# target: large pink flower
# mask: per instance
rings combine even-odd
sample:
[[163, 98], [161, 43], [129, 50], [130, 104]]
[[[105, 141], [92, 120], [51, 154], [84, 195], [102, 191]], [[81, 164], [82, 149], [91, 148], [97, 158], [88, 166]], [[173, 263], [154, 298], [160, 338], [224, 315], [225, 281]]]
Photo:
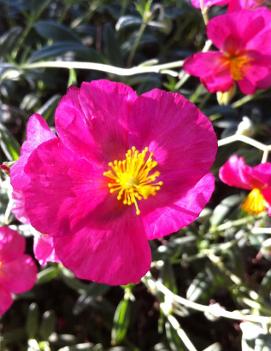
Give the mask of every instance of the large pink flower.
[[225, 183], [231, 186], [243, 189], [250, 190], [242, 205], [242, 209], [248, 213], [255, 215], [267, 211], [271, 217], [271, 163], [263, 163], [253, 167], [248, 166], [245, 162], [243, 158], [234, 155], [220, 168], [219, 175], [220, 179]]
[[220, 51], [212, 51], [204, 53], [197, 53], [190, 57], [185, 61], [184, 68], [189, 74], [199, 77], [201, 81], [210, 92], [225, 92], [231, 89], [236, 83], [244, 94], [252, 94], [259, 88], [264, 89], [271, 86], [271, 11], [266, 8], [260, 8], [253, 11], [247, 10], [243, 10], [229, 13], [213, 18], [208, 24], [207, 29], [208, 37]]
[[25, 292], [31, 289], [35, 283], [37, 272], [36, 267], [31, 257], [24, 254], [25, 246], [25, 239], [15, 231], [14, 231], [7, 227], [0, 227], [0, 316], [4, 314], [8, 310], [12, 303], [12, 294], [16, 294]]
[[156, 89], [139, 96], [128, 86], [104, 80], [100, 80], [89, 83], [83, 83], [81, 88], [72, 87], [62, 99], [56, 111], [56, 126], [57, 136], [40, 144], [31, 154], [23, 168], [28, 180], [23, 179], [16, 184], [11, 173], [12, 182], [15, 194], [19, 186], [24, 200], [24, 210], [32, 225], [39, 231], [53, 237], [56, 253], [60, 260], [80, 278], [115, 285], [137, 282], [146, 273], [150, 266], [151, 256], [148, 240], [162, 237], [176, 231], [194, 221], [210, 198], [214, 188], [213, 176], [208, 173], [215, 157], [217, 146], [216, 138], [211, 123], [196, 107], [180, 95], [166, 92]]
[[[40, 115], [35, 114], [29, 118], [26, 132], [27, 138], [22, 147], [20, 158], [10, 170], [13, 189], [13, 199], [14, 203], [13, 208], [13, 212], [20, 221], [24, 223], [30, 223], [25, 209], [23, 190], [29, 182], [29, 176], [25, 173], [24, 168], [27, 163], [28, 159], [32, 152], [34, 150], [42, 143], [51, 139], [56, 138], [54, 134]], [[34, 238], [34, 253], [36, 258], [42, 266], [49, 262], [57, 262], [58, 260], [55, 254], [52, 237], [41, 235], [39, 233], [35, 233]]]

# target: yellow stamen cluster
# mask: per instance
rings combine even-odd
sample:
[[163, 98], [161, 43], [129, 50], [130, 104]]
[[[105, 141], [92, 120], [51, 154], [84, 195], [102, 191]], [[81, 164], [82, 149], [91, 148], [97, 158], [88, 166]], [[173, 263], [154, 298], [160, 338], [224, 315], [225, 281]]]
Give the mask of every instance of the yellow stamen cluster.
[[157, 162], [153, 160], [153, 153], [149, 152], [148, 147], [144, 148], [142, 152], [139, 152], [134, 146], [127, 151], [125, 160], [117, 160], [108, 163], [108, 167], [112, 168], [102, 174], [109, 179], [108, 186], [110, 194], [117, 192], [117, 199], [121, 201], [125, 205], [135, 205], [137, 215], [141, 214], [140, 213], [138, 202], [143, 199], [146, 199], [150, 196], [154, 196], [164, 183], [161, 181], [155, 182], [156, 178], [160, 176], [160, 171], [154, 171], [158, 164]]
[[223, 57], [224, 64], [228, 66], [233, 80], [238, 81], [243, 79], [245, 74], [244, 72], [244, 68], [248, 67], [248, 66], [251, 62], [251, 57], [245, 54], [234, 54], [236, 55], [225, 54], [224, 59]]
[[259, 188], [254, 188], [248, 195], [245, 199], [241, 207], [246, 212], [253, 215], [257, 215], [265, 211], [266, 209], [266, 202]]

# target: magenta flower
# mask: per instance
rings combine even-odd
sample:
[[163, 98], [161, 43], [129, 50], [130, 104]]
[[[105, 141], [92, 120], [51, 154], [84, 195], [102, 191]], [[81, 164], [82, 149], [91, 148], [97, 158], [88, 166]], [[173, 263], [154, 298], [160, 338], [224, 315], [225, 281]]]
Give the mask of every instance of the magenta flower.
[[228, 10], [230, 11], [234, 11], [242, 9], [255, 9], [261, 6], [265, 5], [269, 2], [270, 4], [270, 0], [230, 0], [228, 4], [229, 4]]
[[0, 227], [0, 316], [4, 314], [8, 310], [12, 303], [12, 295], [25, 292], [31, 289], [35, 283], [36, 279], [37, 271], [36, 267], [31, 257], [24, 254], [25, 248], [25, 239], [15, 231], [12, 230], [7, 227]]
[[[215, 157], [217, 146], [216, 137], [210, 122], [196, 107], [179, 94], [175, 94], [155, 89], [138, 97], [129, 86], [104, 80], [99, 80], [88, 83], [83, 83], [81, 88], [72, 87], [62, 99], [56, 111], [55, 119], [57, 136], [40, 144], [31, 154], [24, 167], [26, 177], [21, 180], [16, 175], [17, 171], [10, 172], [15, 194], [19, 189], [23, 198], [25, 212], [32, 225], [39, 231], [53, 237], [56, 254], [63, 264], [70, 269], [80, 278], [114, 285], [136, 283], [150, 268], [151, 255], [148, 240], [159, 238], [174, 232], [194, 221], [208, 201], [213, 191], [214, 186], [213, 177], [209, 172]], [[39, 129], [40, 121], [35, 117], [29, 121]]]
[[[27, 163], [28, 159], [32, 152], [34, 150], [42, 143], [56, 137], [50, 130], [46, 123], [40, 115], [35, 114], [28, 120], [27, 131], [27, 138], [22, 147], [20, 158], [10, 170], [13, 189], [13, 202], [14, 200], [13, 212], [20, 221], [24, 223], [29, 223], [25, 207], [23, 191], [24, 187], [29, 183], [29, 176], [25, 173], [24, 168]], [[37, 232], [34, 236], [34, 253], [36, 258], [42, 266], [49, 262], [58, 262], [55, 252], [53, 245], [53, 238], [45, 235], [39, 235]]]
[[271, 217], [271, 163], [263, 163], [253, 167], [248, 166], [245, 162], [243, 158], [233, 155], [220, 169], [219, 174], [219, 178], [228, 185], [243, 189], [250, 190], [242, 205], [242, 209], [246, 212], [250, 214], [256, 215], [266, 211]]
[[[214, 6], [221, 6], [226, 5], [228, 4], [230, 0], [202, 0], [202, 3], [203, 7], [208, 8]], [[201, 1], [199, 0], [191, 0], [192, 5], [196, 8], [201, 8]]]
[[[271, 1], [269, 0], [202, 0], [202, 4], [204, 8], [208, 8], [214, 6], [221, 6], [228, 5], [228, 10], [230, 11], [234, 11], [244, 9], [254, 9], [265, 4], [266, 4]], [[201, 8], [201, 1], [199, 0], [191, 0], [192, 5], [196, 8]]]
[[202, 53], [197, 53], [190, 57], [185, 61], [184, 68], [189, 74], [199, 77], [201, 81], [210, 92], [226, 92], [233, 88], [236, 83], [244, 94], [253, 94], [256, 89], [264, 89], [271, 86], [271, 11], [266, 8], [260, 8], [253, 11], [247, 10], [243, 10], [229, 13], [213, 18], [209, 23], [207, 27], [207, 33], [209, 38], [220, 51], [213, 51]]

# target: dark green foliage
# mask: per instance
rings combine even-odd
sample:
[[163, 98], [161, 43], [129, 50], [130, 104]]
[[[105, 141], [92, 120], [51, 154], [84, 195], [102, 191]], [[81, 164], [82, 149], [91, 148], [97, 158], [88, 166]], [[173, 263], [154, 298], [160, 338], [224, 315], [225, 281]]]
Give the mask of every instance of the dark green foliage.
[[[271, 143], [270, 101], [271, 97], [270, 91], [260, 91], [246, 102], [238, 92], [232, 105], [218, 106], [215, 95], [209, 94], [196, 80], [191, 78], [181, 85], [181, 66], [160, 75], [152, 72], [125, 77], [95, 70], [86, 70], [34, 67], [30, 64], [51, 61], [79, 61], [100, 63], [126, 68], [144, 63], [150, 66], [155, 62], [163, 63], [180, 60], [197, 51], [201, 50], [205, 41], [204, 25], [200, 13], [183, 0], [146, 1], [68, 0], [0, 0], [0, 136], [1, 162], [12, 162], [18, 158], [20, 145], [24, 138], [26, 121], [33, 112], [40, 112], [53, 127], [54, 109], [69, 85], [100, 78], [122, 81], [132, 86], [140, 93], [156, 87], [182, 93], [201, 108], [212, 120], [219, 138], [233, 134], [244, 116], [248, 116], [253, 124], [253, 137], [267, 143]], [[162, 292], [147, 289], [148, 281], [132, 287], [111, 287], [80, 281], [60, 265], [51, 264], [44, 268], [40, 267], [38, 282], [32, 291], [17, 297], [13, 306], [0, 321], [0, 350], [20, 351], [31, 350], [56, 351], [103, 350], [122, 351], [131, 350], [176, 351], [189, 350], [167, 316], [173, 314], [181, 328], [199, 351], [234, 351], [271, 350], [269, 330], [253, 325], [255, 337], [251, 338], [251, 325], [234, 320], [217, 318], [211, 314], [205, 314], [167, 300]], [[217, 181], [217, 187], [209, 206], [198, 221], [178, 233], [151, 243], [153, 255], [153, 265], [149, 279], [159, 279], [174, 293], [201, 304], [218, 303], [229, 311], [238, 310], [251, 314], [271, 316], [270, 290], [271, 286], [270, 258], [268, 254], [258, 254], [264, 242], [268, 237], [267, 233], [253, 234], [253, 228], [270, 227], [271, 221], [266, 215], [258, 218], [247, 216], [239, 210], [244, 194]], [[261, 154], [255, 149], [240, 143], [235, 143], [219, 149], [214, 169], [214, 174], [233, 152], [244, 155], [250, 163], [260, 162]], [[18, 225], [23, 235], [29, 236], [27, 227], [19, 224], [7, 209], [7, 189], [2, 181], [0, 191], [0, 223]], [[28, 238], [28, 252], [32, 253], [32, 239]]]

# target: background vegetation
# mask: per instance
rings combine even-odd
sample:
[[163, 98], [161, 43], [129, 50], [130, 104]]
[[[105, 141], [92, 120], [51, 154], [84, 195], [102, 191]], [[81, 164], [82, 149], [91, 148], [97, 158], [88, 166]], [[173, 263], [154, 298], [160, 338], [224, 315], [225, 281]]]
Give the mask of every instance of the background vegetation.
[[[40, 270], [38, 283], [31, 292], [19, 296], [13, 306], [0, 321], [0, 350], [42, 350], [46, 351], [101, 350], [206, 351], [271, 350], [270, 319], [259, 316], [270, 316], [271, 310], [270, 290], [271, 286], [270, 253], [270, 220], [266, 215], [251, 217], [241, 212], [239, 207], [244, 194], [217, 181], [216, 190], [210, 203], [196, 223], [167, 238], [152, 242], [153, 258], [152, 270], [140, 285], [114, 288], [76, 280], [64, 267], [51, 264]], [[1, 162], [17, 160], [20, 145], [23, 141], [26, 121], [33, 112], [40, 112], [53, 127], [54, 108], [69, 85], [102, 78], [125, 82], [141, 93], [156, 87], [181, 93], [198, 105], [213, 122], [219, 139], [234, 134], [243, 117], [249, 117], [248, 130], [250, 136], [267, 144], [271, 143], [270, 114], [271, 91], [261, 91], [253, 96], [236, 95], [232, 103], [226, 106], [218, 106], [215, 94], [210, 94], [194, 79], [184, 74], [181, 68], [182, 60], [193, 52], [202, 50], [205, 44], [205, 28], [201, 13], [183, 0], [144, 1], [68, 0], [0, 0], [0, 132]], [[18, 223], [10, 212], [7, 180], [3, 172], [0, 190], [0, 224], [15, 225], [28, 239], [28, 251], [32, 254], [32, 239], [29, 235], [29, 228]], [[233, 153], [244, 155], [247, 161], [255, 164], [261, 161], [262, 152], [252, 146], [239, 142], [220, 147], [214, 171]], [[213, 8], [210, 15], [216, 15], [224, 9]], [[128, 68], [137, 66], [135, 70], [119, 70], [115, 67]], [[221, 306], [234, 313], [227, 314]], [[96, 66], [93, 62], [110, 66]]]

